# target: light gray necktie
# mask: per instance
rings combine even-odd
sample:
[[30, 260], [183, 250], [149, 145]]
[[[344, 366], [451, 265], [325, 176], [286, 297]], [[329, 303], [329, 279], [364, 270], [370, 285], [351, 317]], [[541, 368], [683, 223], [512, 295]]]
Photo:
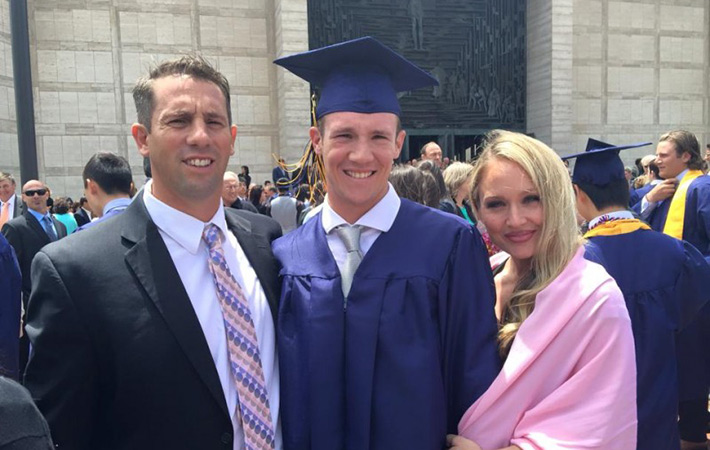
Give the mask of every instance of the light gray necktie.
[[360, 238], [361, 230], [359, 226], [342, 225], [336, 228], [336, 232], [344, 244], [347, 252], [345, 264], [341, 272], [341, 283], [344, 297], [347, 297], [350, 291], [354, 275], [363, 257], [360, 247]]

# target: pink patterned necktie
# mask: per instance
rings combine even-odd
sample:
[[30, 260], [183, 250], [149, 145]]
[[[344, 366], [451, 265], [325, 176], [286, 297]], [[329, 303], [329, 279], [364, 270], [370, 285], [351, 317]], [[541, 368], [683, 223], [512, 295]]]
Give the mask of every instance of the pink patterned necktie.
[[202, 238], [208, 246], [209, 254], [209, 269], [213, 276], [219, 301], [221, 305], [228, 344], [231, 371], [236, 384], [239, 398], [239, 411], [245, 438], [245, 446], [246, 450], [274, 449], [274, 431], [272, 423], [267, 390], [265, 384], [257, 339], [249, 305], [240, 286], [231, 273], [225, 259], [222, 247], [222, 234], [215, 224], [207, 224], [203, 232]]

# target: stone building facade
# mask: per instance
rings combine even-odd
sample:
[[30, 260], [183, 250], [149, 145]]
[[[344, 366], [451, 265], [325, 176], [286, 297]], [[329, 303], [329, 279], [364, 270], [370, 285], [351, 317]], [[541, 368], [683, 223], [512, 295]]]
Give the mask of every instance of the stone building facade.
[[[269, 178], [275, 155], [295, 162], [307, 141], [309, 90], [305, 82], [270, 63], [277, 57], [308, 49], [307, 0], [28, 0], [28, 6], [39, 172], [57, 195], [79, 196], [82, 191], [81, 169], [91, 153], [108, 149], [129, 158], [138, 182], [142, 181], [141, 160], [128, 130], [136, 115], [130, 91], [135, 81], [152, 62], [187, 52], [199, 52], [213, 62], [230, 80], [234, 120], [239, 128], [235, 152], [229, 167], [237, 172], [241, 164], [248, 165], [256, 182]], [[697, 133], [703, 147], [710, 139], [710, 36], [710, 4], [704, 0], [527, 0], [527, 130], [563, 154], [581, 150], [589, 136], [615, 143], [654, 141], [666, 130], [682, 127]], [[10, 37], [9, 0], [0, 0], [0, 169], [19, 175]], [[624, 153], [627, 162], [655, 150], [649, 147]]]

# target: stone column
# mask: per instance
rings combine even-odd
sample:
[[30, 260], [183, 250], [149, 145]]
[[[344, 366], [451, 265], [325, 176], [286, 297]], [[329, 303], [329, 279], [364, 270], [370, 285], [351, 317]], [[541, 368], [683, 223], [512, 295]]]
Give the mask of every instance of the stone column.
[[[310, 124], [310, 102], [309, 98], [310, 92], [309, 84], [282, 68], [274, 65], [276, 83], [274, 87], [278, 93], [277, 104], [279, 132], [278, 143], [274, 151], [276, 155], [282, 157], [289, 163], [295, 162], [299, 159], [308, 140], [308, 131]], [[308, 50], [308, 31], [307, 0], [275, 0], [275, 58]]]
[[573, 67], [572, 48], [573, 41], [572, 28], [573, 0], [528, 0], [527, 5], [527, 131], [534, 134], [537, 138], [549, 145], [559, 153], [572, 153], [572, 71]]

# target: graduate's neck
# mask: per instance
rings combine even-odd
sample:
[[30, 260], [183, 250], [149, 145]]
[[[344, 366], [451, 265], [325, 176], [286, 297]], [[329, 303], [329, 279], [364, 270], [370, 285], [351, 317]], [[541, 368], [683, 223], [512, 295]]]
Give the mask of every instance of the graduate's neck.
[[597, 213], [595, 217], [599, 217], [599, 216], [613, 213], [626, 211], [628, 210], [626, 207], [618, 205], [614, 205], [607, 207], [597, 211]]
[[600, 209], [593, 207], [584, 215], [581, 210], [580, 212], [586, 221], [590, 222], [596, 218], [601, 216], [607, 214], [623, 211], [628, 211], [624, 206], [614, 205]]

